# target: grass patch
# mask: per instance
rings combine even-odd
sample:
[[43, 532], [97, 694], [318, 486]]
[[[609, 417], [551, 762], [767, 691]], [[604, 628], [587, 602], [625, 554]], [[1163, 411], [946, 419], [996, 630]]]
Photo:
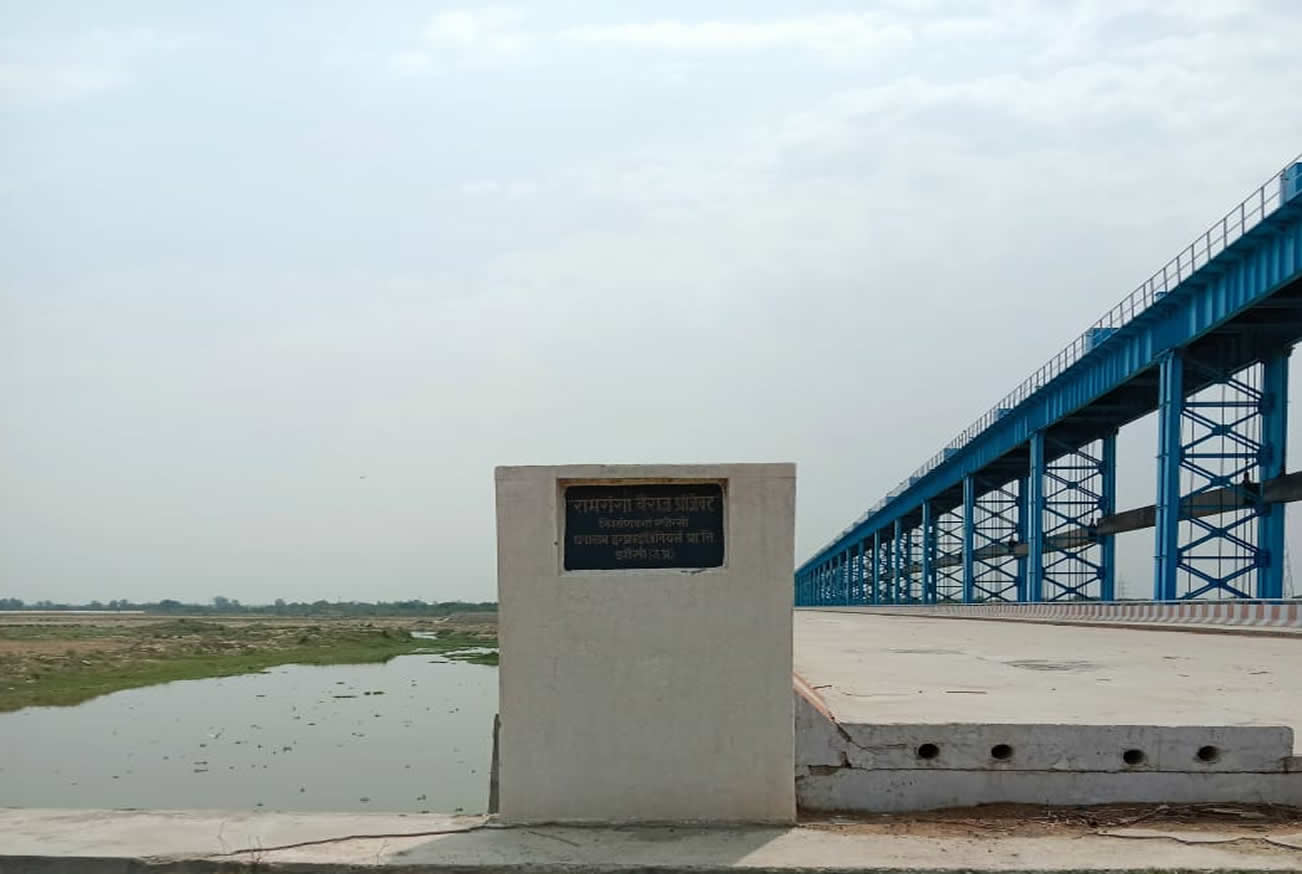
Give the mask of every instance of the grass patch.
[[[441, 631], [436, 639], [414, 638], [404, 629], [323, 623], [298, 626], [245, 625], [229, 626], [213, 622], [179, 619], [97, 634], [84, 627], [42, 628], [34, 635], [25, 627], [0, 627], [0, 643], [10, 642], [0, 657], [0, 713], [30, 706], [68, 706], [115, 691], [181, 680], [241, 675], [285, 664], [326, 665], [380, 663], [399, 655], [421, 652], [447, 653], [471, 647], [497, 646], [492, 632]], [[477, 664], [496, 664], [496, 652], [470, 654], [462, 660]]]
[[493, 666], [499, 666], [499, 653], [496, 649], [488, 652], [450, 653], [444, 656], [450, 660], [463, 661], [470, 664]]

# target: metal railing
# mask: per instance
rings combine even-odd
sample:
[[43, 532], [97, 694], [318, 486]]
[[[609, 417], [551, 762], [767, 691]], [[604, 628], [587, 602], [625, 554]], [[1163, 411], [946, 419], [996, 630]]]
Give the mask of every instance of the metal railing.
[[943, 464], [945, 460], [967, 445], [996, 421], [1009, 413], [1107, 339], [1109, 335], [1143, 312], [1244, 235], [1283, 203], [1286, 174], [1302, 161], [1300, 153], [1208, 229], [1040, 368], [941, 449], [834, 538], [814, 553], [819, 554], [884, 507], [918, 480]]

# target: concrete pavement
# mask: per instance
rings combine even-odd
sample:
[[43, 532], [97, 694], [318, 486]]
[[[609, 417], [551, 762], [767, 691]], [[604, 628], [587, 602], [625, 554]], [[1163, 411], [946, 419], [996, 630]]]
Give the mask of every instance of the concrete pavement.
[[1024, 723], [1102, 725], [1146, 725], [1289, 726], [1302, 739], [1302, 696], [1296, 679], [1302, 671], [1302, 639], [1089, 627], [797, 610], [795, 620], [795, 670], [818, 692], [839, 721], [866, 723]]
[[1160, 871], [1165, 870], [1284, 871], [1302, 866], [1302, 837], [1295, 824], [1274, 828], [1118, 828], [1083, 834], [1023, 836], [998, 828], [988, 835], [960, 836], [928, 833], [926, 829], [863, 828], [847, 821], [812, 822], [798, 827], [658, 828], [493, 827], [484, 818], [434, 816], [133, 811], [85, 811], [0, 809], [0, 874], [92, 874], [148, 871], [157, 874], [247, 871], [341, 872], [369, 868], [415, 872], [546, 871], [550, 872], [737, 871], [978, 871]]

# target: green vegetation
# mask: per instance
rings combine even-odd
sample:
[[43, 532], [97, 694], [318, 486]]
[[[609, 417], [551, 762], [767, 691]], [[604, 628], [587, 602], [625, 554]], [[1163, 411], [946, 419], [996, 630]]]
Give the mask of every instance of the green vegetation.
[[454, 655], [450, 655], [449, 658], [453, 658], [473, 664], [491, 666], [499, 666], [499, 651], [494, 650], [490, 652], [476, 653], [462, 656]]
[[352, 622], [324, 622], [310, 625], [256, 620], [232, 624], [182, 618], [160, 622], [139, 621], [128, 626], [86, 624], [0, 625], [0, 712], [31, 706], [73, 705], [113, 691], [180, 680], [253, 673], [284, 664], [328, 665], [382, 662], [402, 654], [435, 653], [476, 664], [497, 664], [497, 653], [465, 650], [497, 646], [492, 625], [464, 629], [432, 627], [438, 638], [413, 638], [407, 629]]
[[470, 613], [496, 613], [497, 602], [427, 602], [418, 599], [390, 602], [325, 601], [303, 602], [288, 602], [278, 598], [272, 604], [246, 605], [235, 599], [219, 595], [212, 598], [210, 603], [186, 603], [173, 599], [136, 603], [122, 598], [103, 602], [96, 600], [81, 604], [58, 603], [47, 600], [28, 602], [14, 597], [0, 597], [0, 611], [123, 611], [178, 615], [228, 615], [339, 618], [403, 616], [439, 617]]

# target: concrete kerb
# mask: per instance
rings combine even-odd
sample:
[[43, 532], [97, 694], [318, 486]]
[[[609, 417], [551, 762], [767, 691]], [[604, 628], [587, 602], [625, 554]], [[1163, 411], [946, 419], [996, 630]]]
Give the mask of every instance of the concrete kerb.
[[1049, 603], [1008, 603], [897, 605], [833, 605], [798, 609], [815, 611], [872, 613], [882, 615], [1020, 622], [1065, 625], [1079, 625], [1110, 628], [1143, 628], [1151, 630], [1179, 630], [1215, 634], [1221, 633], [1295, 637], [1302, 634], [1302, 603], [1215, 602], [1053, 602]]
[[1269, 638], [1302, 639], [1302, 628], [1283, 628], [1197, 624], [1182, 625], [1136, 621], [1112, 621], [1085, 619], [1003, 616], [991, 616], [892, 612], [884, 610], [856, 610], [852, 608], [799, 608], [813, 612], [838, 613], [869, 613], [877, 615], [915, 618], [919, 617], [951, 620], [1073, 627], [1084, 627], [1171, 632], [1191, 634], [1247, 636]]
[[1172, 803], [1239, 802], [1302, 805], [1302, 775], [1292, 768], [1293, 729], [1287, 727], [988, 724], [864, 724], [839, 722], [814, 688], [798, 675], [793, 681], [796, 725], [796, 788], [799, 807], [804, 812], [906, 812], [1004, 802], [1051, 805], [1083, 805], [1113, 803]]

